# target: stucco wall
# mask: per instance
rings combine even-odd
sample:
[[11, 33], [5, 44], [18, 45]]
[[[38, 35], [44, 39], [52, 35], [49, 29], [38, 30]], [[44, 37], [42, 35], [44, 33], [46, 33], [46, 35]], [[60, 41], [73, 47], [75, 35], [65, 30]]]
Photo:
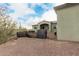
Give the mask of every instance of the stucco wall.
[[[40, 29], [40, 25], [44, 24], [48, 24], [49, 26], [48, 32], [52, 32], [53, 33], [57, 31], [57, 30], [53, 28], [56, 27], [57, 23], [56, 22], [54, 23], [48, 22], [44, 21], [46, 22], [41, 22], [36, 25], [34, 25], [32, 26], [34, 31], [36, 32], [38, 32], [36, 31]], [[37, 27], [37, 29], [34, 28]]]
[[75, 41], [79, 41], [79, 5], [77, 5], [72, 7], [61, 9], [56, 11], [57, 15], [57, 20], [58, 18], [57, 23], [57, 32], [58, 40], [64, 40]]
[[[37, 32], [38, 29], [38, 25], [33, 25], [32, 27], [35, 32]], [[36, 30], [35, 28], [36, 26]]]
[[49, 31], [51, 31], [50, 28], [51, 23], [46, 21], [42, 21], [44, 22], [40, 22], [38, 25], [38, 26], [40, 30], [40, 25], [44, 24], [48, 24], [49, 26], [48, 32]]
[[51, 31], [53, 32], [57, 32], [57, 27], [56, 30], [54, 27], [58, 26], [57, 25], [57, 23], [53, 23], [50, 25], [52, 25], [51, 29], [52, 27]]

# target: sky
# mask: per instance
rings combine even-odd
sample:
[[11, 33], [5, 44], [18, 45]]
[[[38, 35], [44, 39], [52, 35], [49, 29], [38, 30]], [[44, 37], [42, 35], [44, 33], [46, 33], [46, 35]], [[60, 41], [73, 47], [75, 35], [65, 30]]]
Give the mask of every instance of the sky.
[[21, 24], [21, 26], [25, 28], [30, 29], [32, 28], [32, 25], [37, 24], [39, 22], [44, 20], [49, 21], [57, 21], [57, 16], [55, 12], [54, 7], [61, 4], [62, 3], [0, 3], [0, 7], [6, 7], [7, 8], [6, 13], [9, 14], [13, 21], [16, 21], [18, 26]]

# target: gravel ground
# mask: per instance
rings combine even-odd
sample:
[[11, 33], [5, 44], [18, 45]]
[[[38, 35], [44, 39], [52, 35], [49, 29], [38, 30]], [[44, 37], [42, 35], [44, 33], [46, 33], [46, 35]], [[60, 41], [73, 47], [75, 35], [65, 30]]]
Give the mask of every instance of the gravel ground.
[[72, 42], [62, 41], [58, 41], [54, 40], [44, 39], [30, 38], [20, 38], [16, 40], [12, 40], [4, 44], [0, 45], [0, 55], [3, 56], [79, 56], [79, 43]]

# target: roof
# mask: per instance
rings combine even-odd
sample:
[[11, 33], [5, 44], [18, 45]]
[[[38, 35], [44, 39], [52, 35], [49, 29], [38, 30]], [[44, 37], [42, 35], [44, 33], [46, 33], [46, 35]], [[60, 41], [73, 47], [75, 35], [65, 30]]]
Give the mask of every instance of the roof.
[[57, 23], [57, 21], [46, 21], [44, 20], [34, 25], [31, 26], [37, 26], [39, 24], [44, 22], [45, 23], [49, 23], [49, 22], [53, 23]]
[[71, 7], [74, 6], [79, 5], [79, 3], [67, 3], [54, 7], [55, 10], [59, 10], [65, 8]]
[[41, 23], [46, 22], [50, 22], [48, 21], [42, 20], [44, 21], [41, 21], [36, 24], [35, 24], [31, 26], [35, 26]]
[[45, 22], [49, 23], [49, 21], [46, 21], [44, 20], [38, 23], [39, 24]]

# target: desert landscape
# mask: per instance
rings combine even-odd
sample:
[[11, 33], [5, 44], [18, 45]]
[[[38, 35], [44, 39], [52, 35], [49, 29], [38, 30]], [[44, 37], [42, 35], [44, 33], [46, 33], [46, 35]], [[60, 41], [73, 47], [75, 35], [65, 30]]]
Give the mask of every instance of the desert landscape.
[[71, 55], [69, 56], [77, 55], [75, 56], [79, 55], [79, 43], [75, 42], [60, 41], [47, 39], [43, 39], [33, 38], [21, 37], [23, 38], [17, 38], [17, 40], [13, 40], [15, 39], [8, 41], [8, 42], [1, 45], [0, 46], [0, 55], [5, 56], [62, 56], [67, 55], [65, 56]]
[[79, 13], [79, 4], [72, 3], [68, 3], [60, 5], [59, 5], [52, 3], [19, 3], [21, 4], [17, 3], [0, 3], [0, 56], [79, 56], [79, 15], [78, 17]]

